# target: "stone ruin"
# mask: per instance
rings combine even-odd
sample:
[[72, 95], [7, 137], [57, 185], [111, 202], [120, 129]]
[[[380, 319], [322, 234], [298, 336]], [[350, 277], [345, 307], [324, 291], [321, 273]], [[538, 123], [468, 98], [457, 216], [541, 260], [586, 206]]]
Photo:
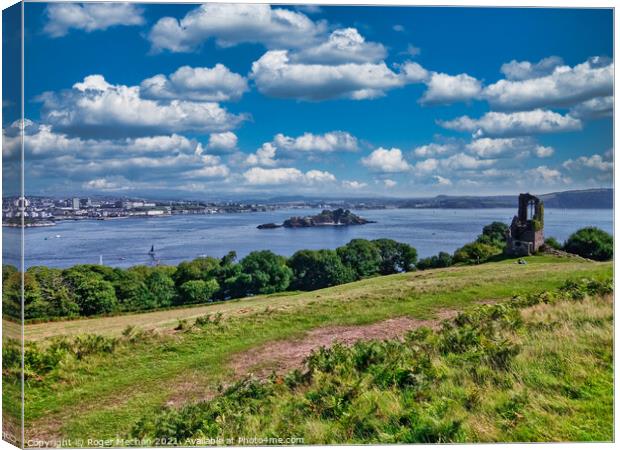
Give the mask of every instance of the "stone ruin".
[[530, 255], [536, 253], [544, 243], [544, 209], [543, 202], [537, 197], [528, 193], [519, 195], [518, 204], [518, 213], [513, 219], [510, 227], [507, 233], [507, 241], [505, 252], [508, 255], [517, 257]]

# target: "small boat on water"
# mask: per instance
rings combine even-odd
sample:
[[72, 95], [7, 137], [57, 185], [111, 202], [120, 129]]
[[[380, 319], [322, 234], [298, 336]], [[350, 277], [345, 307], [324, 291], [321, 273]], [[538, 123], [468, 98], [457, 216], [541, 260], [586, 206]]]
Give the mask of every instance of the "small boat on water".
[[149, 252], [147, 253], [150, 255], [155, 255], [155, 251], [154, 246], [153, 244]]

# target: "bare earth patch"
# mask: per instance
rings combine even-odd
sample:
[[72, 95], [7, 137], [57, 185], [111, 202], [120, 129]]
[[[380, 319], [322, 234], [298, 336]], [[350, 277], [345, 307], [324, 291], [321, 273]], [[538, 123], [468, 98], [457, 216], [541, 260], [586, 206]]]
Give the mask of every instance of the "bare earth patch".
[[280, 375], [295, 369], [302, 369], [304, 360], [312, 351], [322, 347], [330, 347], [337, 343], [350, 346], [359, 341], [384, 340], [402, 338], [407, 332], [422, 327], [437, 328], [443, 320], [454, 318], [459, 312], [454, 310], [441, 310], [435, 315], [435, 319], [429, 320], [414, 319], [409, 317], [398, 317], [367, 325], [353, 326], [334, 326], [319, 328], [309, 331], [303, 338], [295, 340], [286, 340], [271, 342], [263, 346], [235, 355], [230, 364], [236, 378], [250, 374], [259, 378], [265, 378], [273, 373]]
[[[424, 320], [407, 317], [398, 317], [367, 325], [351, 326], [331, 326], [314, 329], [305, 334], [303, 338], [277, 341], [273, 341], [259, 347], [234, 355], [229, 364], [232, 374], [229, 384], [248, 375], [261, 379], [265, 379], [273, 373], [281, 375], [295, 369], [302, 369], [305, 358], [313, 351], [321, 347], [330, 347], [337, 343], [350, 346], [358, 341], [383, 340], [402, 338], [407, 332], [422, 327], [437, 328], [443, 320], [454, 318], [459, 312], [455, 310], [444, 309], [437, 312], [432, 320]], [[175, 392], [166, 402], [167, 406], [178, 407], [188, 402], [207, 401], [216, 396], [214, 386], [203, 383], [199, 374], [185, 374], [183, 380], [179, 380], [176, 385]]]

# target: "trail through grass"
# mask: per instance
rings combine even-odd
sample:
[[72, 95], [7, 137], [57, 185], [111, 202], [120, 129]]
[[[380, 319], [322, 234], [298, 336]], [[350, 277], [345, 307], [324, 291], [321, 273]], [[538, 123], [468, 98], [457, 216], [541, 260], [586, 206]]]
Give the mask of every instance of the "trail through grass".
[[305, 444], [359, 444], [378, 443], [611, 441], [613, 437], [613, 306], [610, 281], [567, 283], [558, 291], [546, 291], [494, 304], [470, 307], [434, 332], [427, 328], [414, 330], [402, 340], [357, 342], [351, 348], [338, 344], [313, 351], [302, 370], [263, 380], [249, 377], [235, 384], [213, 399], [178, 409], [171, 408], [145, 415], [133, 428], [131, 436], [149, 442], [159, 439], [172, 444], [187, 445], [202, 437], [249, 445], [238, 440], [240, 436], [302, 438]]
[[[530, 257], [527, 265], [517, 265], [514, 260], [467, 267], [459, 267], [374, 278], [313, 292], [253, 298], [180, 310], [32, 325], [26, 325], [26, 338], [36, 340], [64, 334], [92, 333], [118, 335], [129, 325], [160, 330], [161, 337], [121, 347], [111, 355], [96, 355], [81, 361], [69, 361], [41, 381], [29, 380], [26, 395], [26, 415], [27, 435], [31, 437], [80, 438], [111, 438], [127, 432], [134, 422], [146, 412], [157, 410], [188, 384], [204, 386], [204, 392], [212, 391], [220, 384], [226, 384], [231, 375], [228, 363], [233, 355], [275, 340], [298, 338], [308, 331], [321, 326], [366, 324], [401, 316], [423, 319], [430, 318], [440, 309], [460, 309], [480, 300], [506, 299], [513, 295], [556, 288], [568, 278], [590, 277], [603, 278], [611, 276], [612, 264], [550, 257]], [[191, 319], [206, 313], [222, 312], [221, 324], [174, 332], [178, 317]], [[7, 386], [4, 393], [11, 395], [11, 387]]]

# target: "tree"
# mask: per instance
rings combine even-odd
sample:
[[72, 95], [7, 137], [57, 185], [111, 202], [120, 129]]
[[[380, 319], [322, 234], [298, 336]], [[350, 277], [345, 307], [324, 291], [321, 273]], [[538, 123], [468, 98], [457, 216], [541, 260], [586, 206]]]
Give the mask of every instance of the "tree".
[[235, 280], [241, 271], [241, 266], [235, 262], [237, 258], [236, 252], [230, 251], [225, 256], [220, 259], [220, 267], [217, 273], [217, 279], [220, 286], [220, 289], [216, 295], [218, 299], [226, 299], [234, 297], [236, 293], [231, 290], [233, 286], [232, 280]]
[[14, 271], [4, 268], [8, 266], [3, 266], [3, 282], [2, 297], [3, 309], [2, 307], [3, 316], [16, 320], [21, 320], [22, 314], [21, 309], [22, 305], [21, 298], [21, 274], [15, 269]]
[[74, 295], [63, 276], [61, 270], [40, 266], [28, 268], [27, 273], [33, 276], [38, 281], [40, 298], [45, 302], [45, 307], [37, 312], [36, 317], [70, 317], [79, 315], [79, 306]]
[[113, 286], [110, 282], [96, 278], [82, 278], [75, 286], [74, 291], [77, 297], [77, 302], [80, 308], [80, 313], [87, 316], [96, 314], [109, 313], [118, 309], [118, 303]]
[[211, 301], [214, 293], [219, 290], [219, 285], [215, 279], [211, 279], [207, 281], [201, 280], [191, 280], [184, 283], [180, 288], [180, 302], [184, 304], [205, 303]]
[[149, 291], [144, 281], [146, 275], [141, 271], [116, 269], [119, 271], [111, 282], [115, 289], [116, 296], [118, 300], [120, 308], [128, 311], [150, 309], [157, 307], [157, 303]]
[[[24, 277], [23, 306], [24, 319], [47, 317], [49, 306], [42, 296], [40, 286], [36, 278], [31, 273], [25, 272]], [[3, 284], [3, 313], [14, 319], [21, 320], [22, 314], [22, 278], [20, 272], [12, 272]]]
[[613, 255], [613, 237], [608, 233], [596, 227], [587, 227], [581, 229], [569, 236], [564, 246], [565, 251], [579, 255], [585, 258], [602, 261], [612, 259]]
[[434, 268], [442, 268], [451, 266], [453, 262], [451, 255], [445, 252], [440, 252], [439, 254], [434, 256], [422, 259], [416, 264], [416, 267], [421, 270], [424, 270]]
[[417, 253], [416, 249], [405, 243], [400, 243], [390, 239], [377, 239], [370, 242], [378, 249], [380, 255], [379, 274], [386, 275], [414, 270], [417, 259]]
[[220, 267], [220, 260], [210, 257], [201, 257], [190, 261], [186, 261], [179, 264], [174, 275], [174, 280], [177, 286], [181, 286], [186, 282], [192, 280], [209, 280], [217, 277]]
[[164, 271], [159, 270], [155, 270], [146, 278], [145, 283], [146, 287], [152, 298], [156, 307], [164, 307], [173, 304], [176, 294], [175, 284], [171, 277]]
[[15, 266], [7, 264], [3, 264], [2, 267], [2, 280], [6, 280], [11, 276], [18, 272], [17, 268]]
[[484, 262], [492, 256], [498, 253], [498, 248], [494, 246], [479, 242], [474, 242], [465, 245], [459, 249], [455, 251], [453, 258], [454, 262], [459, 263], [459, 262], [469, 264], [479, 264]]
[[354, 239], [344, 246], [337, 248], [337, 253], [343, 263], [354, 271], [358, 278], [368, 277], [379, 273], [380, 265], [382, 260], [381, 255], [377, 247], [373, 245], [370, 241], [363, 239]]
[[286, 290], [289, 286], [293, 275], [292, 271], [286, 264], [286, 258], [277, 255], [270, 251], [254, 251], [249, 254], [240, 261], [240, 273], [228, 280], [229, 286], [229, 290], [237, 296], [243, 296], [259, 294], [267, 294]]
[[118, 300], [116, 296], [115, 290], [111, 282], [104, 280], [102, 274], [91, 271], [88, 266], [75, 266], [63, 272], [63, 274], [76, 298], [76, 302], [80, 308], [80, 314], [85, 316], [112, 312], [118, 309]]
[[225, 267], [226, 267], [230, 266], [234, 264], [237, 258], [237, 255], [235, 251], [229, 251], [225, 256], [221, 258], [220, 262], [220, 266]]
[[355, 275], [351, 269], [344, 265], [335, 251], [331, 250], [320, 250], [316, 251], [308, 250], [302, 250], [295, 253], [288, 261], [288, 266], [293, 270], [293, 280], [291, 286], [293, 289], [306, 290], [313, 290], [346, 283], [355, 280]]
[[437, 256], [437, 267], [441, 268], [442, 267], [448, 267], [452, 265], [453, 264], [453, 260], [452, 255], [446, 252], [440, 252]]
[[503, 248], [506, 243], [506, 238], [509, 226], [502, 222], [496, 221], [483, 227], [482, 235], [478, 236], [477, 242], [485, 244], [494, 246], [499, 248]]

